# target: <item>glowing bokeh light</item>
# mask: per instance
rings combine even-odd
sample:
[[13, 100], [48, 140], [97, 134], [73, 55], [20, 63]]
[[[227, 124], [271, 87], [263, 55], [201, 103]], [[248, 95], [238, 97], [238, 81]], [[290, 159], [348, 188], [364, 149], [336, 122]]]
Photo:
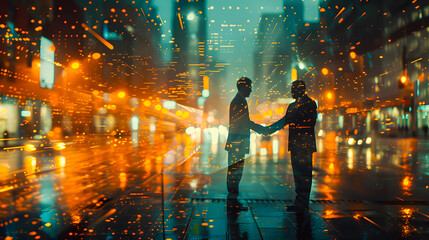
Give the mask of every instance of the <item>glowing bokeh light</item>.
[[93, 53], [92, 56], [92, 58], [96, 60], [100, 58], [101, 56], [101, 54], [99, 53]]
[[73, 62], [71, 66], [73, 70], [74, 69], [78, 69], [80, 66], [81, 65], [77, 62]]
[[125, 98], [126, 94], [124, 91], [122, 91], [118, 93], [118, 97], [122, 99]]
[[327, 68], [323, 68], [322, 70], [322, 74], [325, 75], [327, 75], [329, 72]]

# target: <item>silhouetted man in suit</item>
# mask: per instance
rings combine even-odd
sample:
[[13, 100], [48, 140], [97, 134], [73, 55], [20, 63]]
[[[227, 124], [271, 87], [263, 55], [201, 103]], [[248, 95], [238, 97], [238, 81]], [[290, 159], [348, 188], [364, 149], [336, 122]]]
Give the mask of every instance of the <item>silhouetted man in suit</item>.
[[250, 120], [248, 106], [246, 99], [252, 91], [252, 82], [249, 78], [243, 77], [237, 81], [237, 86], [238, 92], [230, 104], [229, 117], [229, 132], [225, 148], [228, 153], [228, 165], [229, 163], [227, 179], [228, 199], [228, 206], [234, 206], [239, 210], [247, 210], [238, 201], [239, 184], [242, 177], [245, 154], [249, 154], [250, 138], [250, 128], [259, 133], [261, 133], [266, 128]]
[[312, 182], [312, 154], [317, 151], [315, 137], [315, 131], [314, 129], [317, 117], [317, 106], [314, 100], [307, 96], [305, 82], [301, 80], [293, 81], [291, 91], [292, 97], [297, 100], [289, 104], [285, 117], [268, 127], [266, 133], [271, 134], [283, 128], [289, 124], [288, 150], [291, 154], [291, 161], [293, 170], [295, 186], [296, 197], [293, 205], [287, 207], [287, 211], [304, 211], [308, 210], [309, 200]]

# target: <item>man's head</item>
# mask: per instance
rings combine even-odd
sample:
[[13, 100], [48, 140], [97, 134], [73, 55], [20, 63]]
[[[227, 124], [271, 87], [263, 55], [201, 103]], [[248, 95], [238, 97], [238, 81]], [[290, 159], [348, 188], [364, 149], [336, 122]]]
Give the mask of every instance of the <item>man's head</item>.
[[249, 78], [245, 77], [241, 77], [237, 82], [237, 87], [238, 91], [241, 95], [245, 97], [249, 97], [251, 92], [252, 92], [252, 82]]
[[297, 81], [292, 82], [291, 92], [294, 99], [296, 99], [300, 98], [305, 95], [306, 87], [306, 85], [304, 81], [300, 80], [295, 80]]

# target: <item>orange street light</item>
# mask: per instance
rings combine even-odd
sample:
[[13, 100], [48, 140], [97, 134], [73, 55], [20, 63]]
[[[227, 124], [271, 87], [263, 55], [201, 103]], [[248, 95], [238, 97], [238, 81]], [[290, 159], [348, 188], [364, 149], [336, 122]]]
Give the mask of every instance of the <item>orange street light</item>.
[[407, 81], [407, 77], [405, 76], [401, 76], [401, 78], [400, 79], [403, 84]]
[[96, 60], [100, 58], [101, 56], [101, 54], [97, 52], [92, 54], [92, 58]]
[[331, 100], [333, 96], [331, 92], [329, 92], [327, 93], [327, 97], [330, 101]]
[[79, 62], [73, 62], [71, 66], [73, 70], [74, 69], [78, 69], [80, 66]]
[[325, 75], [327, 75], [329, 72], [327, 68], [323, 68], [322, 70], [322, 74]]
[[118, 93], [118, 97], [122, 99], [126, 96], [125, 92], [123, 91], [122, 91]]
[[353, 59], [355, 59], [357, 55], [356, 54], [355, 52], [350, 52], [350, 57]]

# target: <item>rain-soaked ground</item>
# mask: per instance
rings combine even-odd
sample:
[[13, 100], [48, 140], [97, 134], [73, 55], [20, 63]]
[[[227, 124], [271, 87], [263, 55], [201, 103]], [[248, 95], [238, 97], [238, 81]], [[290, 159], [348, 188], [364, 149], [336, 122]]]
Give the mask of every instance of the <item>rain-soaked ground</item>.
[[226, 184], [226, 153], [223, 149], [224, 136], [214, 128], [203, 133], [204, 142], [200, 144], [199, 137], [180, 134], [169, 137], [154, 136], [151, 142], [132, 139], [93, 139], [89, 137], [75, 138], [66, 142], [66, 148], [62, 150], [47, 149], [31, 152], [10, 149], [0, 153], [0, 238], [9, 239], [312, 239], [429, 239], [429, 141], [424, 139], [383, 138], [373, 139], [371, 143], [351, 146], [340, 143], [333, 133], [318, 137], [318, 152], [314, 157], [313, 185], [309, 213], [301, 214], [286, 211], [284, 207], [294, 200], [294, 185], [289, 155], [285, 150], [285, 133], [268, 138], [256, 137], [255, 154], [246, 159], [244, 173], [240, 188], [240, 201], [249, 208], [246, 212], [228, 211]]

